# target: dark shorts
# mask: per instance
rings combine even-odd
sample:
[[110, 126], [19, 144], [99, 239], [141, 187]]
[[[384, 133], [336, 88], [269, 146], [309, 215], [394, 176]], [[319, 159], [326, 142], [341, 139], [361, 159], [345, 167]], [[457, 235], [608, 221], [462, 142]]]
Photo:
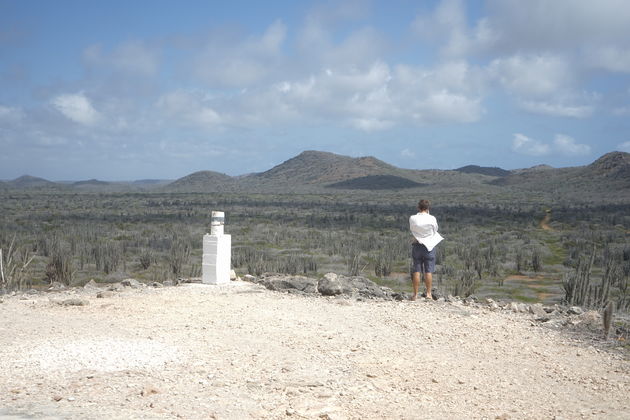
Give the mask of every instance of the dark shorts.
[[430, 251], [423, 245], [415, 242], [412, 246], [412, 250], [411, 254], [412, 258], [412, 263], [411, 272], [429, 273], [433, 273], [435, 270], [435, 248]]

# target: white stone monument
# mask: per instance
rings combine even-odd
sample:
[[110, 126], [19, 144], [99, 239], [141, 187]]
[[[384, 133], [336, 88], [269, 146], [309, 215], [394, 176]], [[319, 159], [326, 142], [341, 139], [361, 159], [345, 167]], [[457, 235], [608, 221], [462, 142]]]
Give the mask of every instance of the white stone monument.
[[217, 211], [213, 211], [211, 219], [211, 234], [204, 234], [203, 241], [202, 272], [202, 283], [209, 284], [221, 284], [230, 282], [231, 254], [231, 235], [224, 234], [224, 212]]

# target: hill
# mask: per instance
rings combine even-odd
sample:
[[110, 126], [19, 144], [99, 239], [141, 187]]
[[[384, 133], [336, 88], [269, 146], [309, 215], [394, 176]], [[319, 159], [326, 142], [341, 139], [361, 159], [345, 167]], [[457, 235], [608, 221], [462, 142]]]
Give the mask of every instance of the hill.
[[391, 175], [368, 175], [331, 184], [326, 187], [331, 188], [342, 189], [381, 190], [393, 190], [410, 188], [421, 187], [425, 185], [402, 177]]
[[60, 185], [54, 182], [41, 178], [28, 175], [24, 175], [6, 183], [6, 185], [12, 188], [21, 189], [39, 188], [54, 187], [59, 187]]
[[306, 151], [265, 172], [248, 177], [263, 181], [267, 183], [276, 183], [281, 184], [285, 183], [318, 184], [324, 184], [338, 182], [371, 175], [395, 175], [401, 170], [373, 157], [364, 157], [354, 158], [328, 152]]
[[604, 155], [589, 165], [564, 168], [553, 168], [540, 165], [532, 168], [514, 171], [509, 175], [489, 181], [494, 185], [507, 186], [520, 189], [550, 193], [557, 195], [580, 195], [586, 199], [605, 199], [612, 198], [611, 193], [617, 198], [630, 199], [630, 154], [622, 152], [612, 152]]
[[212, 171], [199, 171], [178, 179], [164, 186], [159, 190], [173, 192], [214, 192], [229, 191], [238, 187], [236, 180], [228, 175]]
[[466, 173], [473, 173], [491, 176], [497, 177], [508, 176], [511, 172], [507, 170], [497, 167], [484, 167], [476, 165], [468, 165], [454, 170], [456, 171]]

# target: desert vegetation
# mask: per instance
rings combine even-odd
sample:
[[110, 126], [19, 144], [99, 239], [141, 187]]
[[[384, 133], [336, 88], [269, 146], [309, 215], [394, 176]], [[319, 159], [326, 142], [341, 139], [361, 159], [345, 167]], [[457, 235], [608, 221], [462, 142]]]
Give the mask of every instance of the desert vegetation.
[[[408, 291], [409, 249], [408, 217], [414, 211], [416, 200], [409, 193], [381, 192], [339, 193], [327, 195], [287, 194], [172, 193], [72, 193], [37, 191], [13, 191], [2, 195], [0, 238], [3, 262], [1, 284], [3, 290], [43, 287], [53, 282], [78, 286], [92, 279], [103, 283], [129, 277], [150, 281], [200, 276], [201, 236], [209, 230], [210, 212], [216, 210], [226, 211], [226, 231], [233, 236], [232, 262], [238, 274], [272, 272], [317, 276], [329, 271], [353, 275], [361, 275], [398, 290]], [[629, 310], [630, 245], [627, 240], [630, 223], [630, 205], [622, 204], [593, 206], [538, 202], [530, 199], [520, 201], [508, 196], [484, 199], [452, 194], [435, 202], [432, 212], [438, 218], [441, 233], [447, 238], [438, 248], [435, 285], [443, 294], [488, 296], [533, 302], [562, 303], [602, 308], [612, 301], [617, 310]], [[546, 217], [545, 228], [540, 223]]]

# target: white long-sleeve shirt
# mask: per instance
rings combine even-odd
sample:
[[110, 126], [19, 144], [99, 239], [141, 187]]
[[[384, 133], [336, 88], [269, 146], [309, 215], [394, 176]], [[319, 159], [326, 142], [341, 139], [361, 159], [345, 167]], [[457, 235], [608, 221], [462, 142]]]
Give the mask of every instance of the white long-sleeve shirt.
[[428, 213], [424, 212], [420, 212], [410, 217], [409, 221], [410, 223], [410, 228], [411, 232], [418, 242], [424, 245], [430, 252], [443, 238], [438, 232], [438, 224], [436, 218]]

